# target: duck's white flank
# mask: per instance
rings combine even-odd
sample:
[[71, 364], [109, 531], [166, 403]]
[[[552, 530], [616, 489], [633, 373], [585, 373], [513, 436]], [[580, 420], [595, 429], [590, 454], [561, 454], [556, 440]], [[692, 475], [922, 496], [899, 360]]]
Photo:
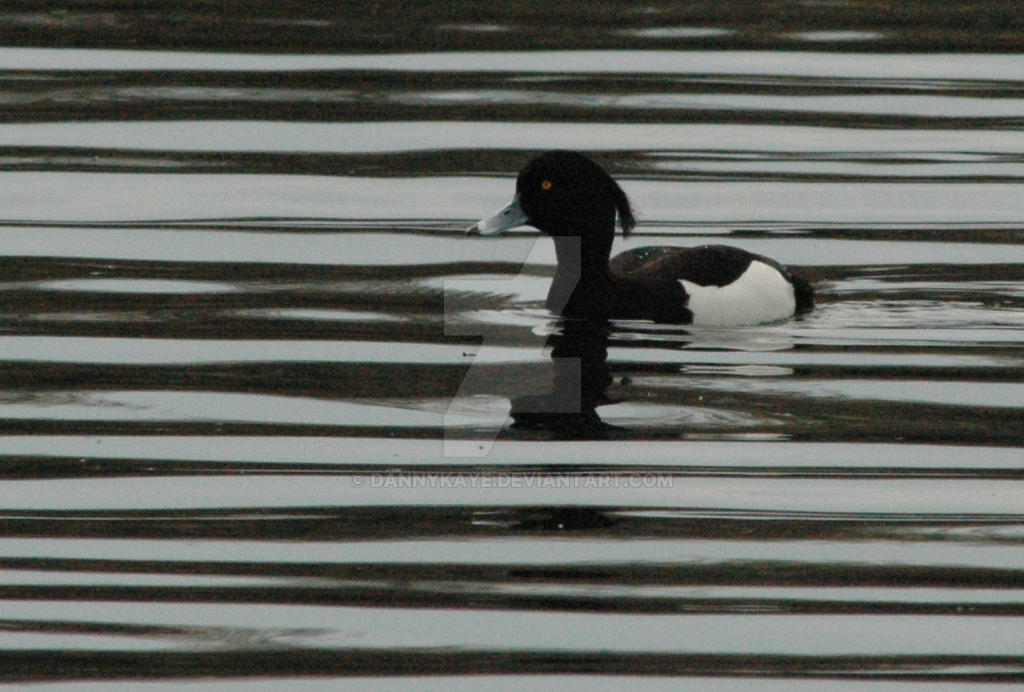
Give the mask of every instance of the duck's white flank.
[[701, 286], [685, 280], [680, 281], [689, 296], [688, 307], [693, 315], [693, 323], [698, 325], [719, 326], [734, 326], [758, 324], [785, 320], [795, 313], [796, 303], [793, 285], [773, 267], [755, 259], [737, 280], [725, 286]]

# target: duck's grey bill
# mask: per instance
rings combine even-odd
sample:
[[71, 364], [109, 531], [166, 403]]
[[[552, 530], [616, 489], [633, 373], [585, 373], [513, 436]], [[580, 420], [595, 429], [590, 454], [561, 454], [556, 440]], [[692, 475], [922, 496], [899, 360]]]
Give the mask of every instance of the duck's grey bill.
[[473, 235], [491, 236], [500, 234], [512, 228], [525, 224], [529, 220], [519, 204], [519, 195], [517, 194], [510, 204], [494, 215], [477, 222], [467, 229], [466, 234]]

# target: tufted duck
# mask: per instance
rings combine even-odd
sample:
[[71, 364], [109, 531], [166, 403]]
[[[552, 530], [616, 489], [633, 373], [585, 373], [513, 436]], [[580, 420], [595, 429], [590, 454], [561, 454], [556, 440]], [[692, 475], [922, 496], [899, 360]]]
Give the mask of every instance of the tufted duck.
[[804, 278], [796, 277], [774, 260], [730, 246], [708, 245], [693, 248], [641, 247], [623, 252], [609, 261], [617, 213], [625, 236], [636, 225], [627, 196], [610, 175], [588, 157], [572, 151], [549, 151], [530, 160], [518, 175], [515, 195], [508, 207], [468, 228], [467, 234], [496, 235], [521, 224], [532, 225], [554, 239], [558, 266], [546, 300], [547, 309], [567, 317], [602, 319], [650, 319], [658, 322], [734, 326], [780, 321], [813, 308], [813, 288]]

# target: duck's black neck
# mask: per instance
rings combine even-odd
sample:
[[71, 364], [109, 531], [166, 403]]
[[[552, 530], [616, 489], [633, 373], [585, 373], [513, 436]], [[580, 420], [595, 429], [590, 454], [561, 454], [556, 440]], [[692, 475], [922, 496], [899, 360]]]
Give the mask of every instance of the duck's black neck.
[[609, 258], [614, 232], [614, 225], [602, 232], [591, 231], [581, 236], [573, 235], [554, 236], [557, 264], [556, 272], [548, 295], [547, 306], [550, 311], [569, 317], [582, 316], [604, 317], [608, 315], [612, 296], [612, 279], [609, 267]]

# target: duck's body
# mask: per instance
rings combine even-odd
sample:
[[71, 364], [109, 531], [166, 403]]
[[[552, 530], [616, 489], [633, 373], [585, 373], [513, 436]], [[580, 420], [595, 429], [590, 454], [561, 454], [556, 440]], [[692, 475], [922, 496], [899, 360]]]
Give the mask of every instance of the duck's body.
[[[683, 305], [688, 314], [679, 319], [659, 319], [657, 314], [643, 317], [654, 320], [722, 326], [781, 321], [813, 307], [813, 290], [807, 282], [790, 274], [786, 268], [769, 258], [725, 245], [706, 245], [692, 248], [670, 247], [643, 247], [623, 252], [610, 260], [609, 265], [613, 280], [628, 282], [635, 279], [674, 289], [677, 284], [682, 292]], [[624, 317], [644, 311], [642, 306], [624, 306], [617, 310]], [[654, 306], [665, 306], [670, 303], [666, 300], [654, 300]], [[643, 301], [649, 309], [652, 301]]]
[[519, 174], [514, 201], [499, 213], [472, 226], [468, 232], [491, 236], [522, 224], [531, 224], [554, 239], [558, 264], [546, 302], [547, 309], [566, 317], [605, 319], [644, 319], [672, 323], [691, 323], [724, 326], [781, 321], [813, 307], [813, 290], [807, 281], [795, 276], [774, 260], [730, 246], [712, 245], [693, 248], [645, 247], [628, 250], [609, 260], [617, 213], [625, 235], [635, 224], [628, 198], [614, 180], [592, 160], [575, 152], [551, 151], [532, 159]]

